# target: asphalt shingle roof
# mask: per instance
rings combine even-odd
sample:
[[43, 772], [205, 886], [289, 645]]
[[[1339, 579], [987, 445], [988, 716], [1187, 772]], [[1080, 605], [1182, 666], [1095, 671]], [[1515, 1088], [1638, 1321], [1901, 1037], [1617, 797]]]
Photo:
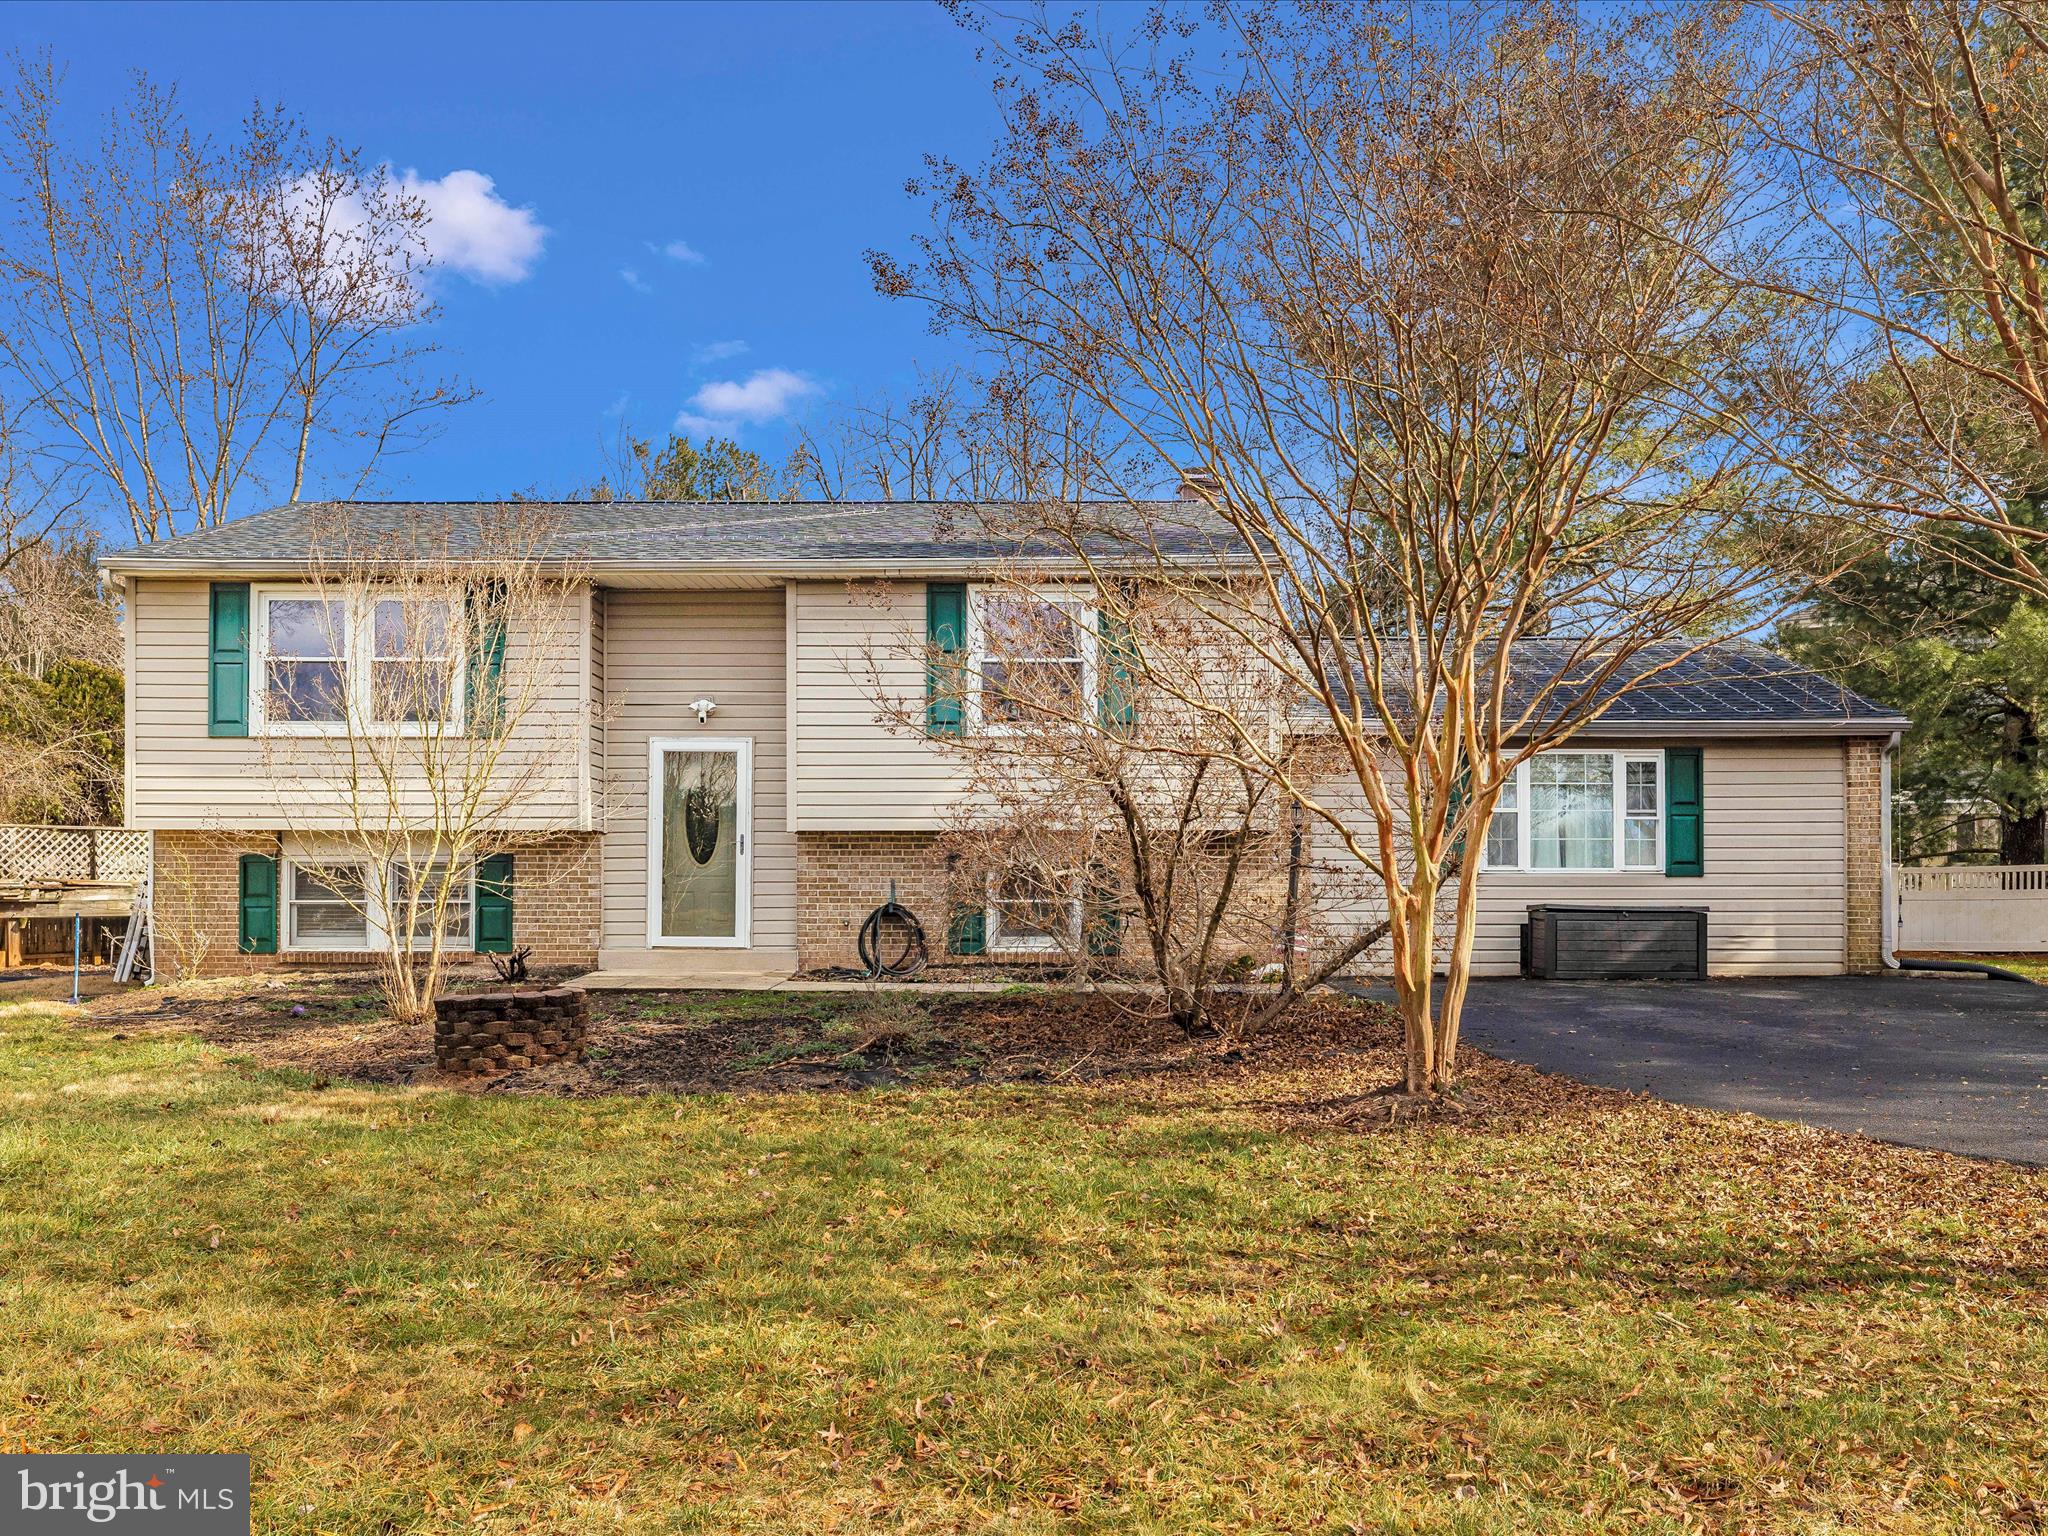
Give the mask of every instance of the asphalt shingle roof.
[[[410, 541], [461, 557], [478, 549], [506, 517], [531, 510], [547, 521], [549, 554], [600, 568], [850, 567], [924, 563], [968, 566], [1038, 553], [1057, 560], [1059, 547], [1023, 545], [988, 530], [1030, 520], [1024, 509], [956, 502], [352, 502], [290, 502], [211, 529], [108, 556], [109, 567], [287, 565], [305, 561], [320, 542], [387, 547]], [[1618, 697], [1600, 720], [1599, 729], [1683, 731], [1688, 726], [1820, 727], [1885, 731], [1905, 726], [1903, 717], [1758, 644], [1726, 641], [1698, 650]], [[1243, 562], [1242, 545], [1220, 518], [1198, 501], [1094, 504], [1091, 515], [1143, 531], [1166, 555], [1227, 565]], [[1526, 702], [1542, 679], [1561, 677], [1563, 696], [1573, 699], [1573, 670], [1588, 678], [1597, 664], [1584, 640], [1536, 638], [1516, 642], [1512, 678]], [[1624, 670], [1632, 677], [1691, 646], [1676, 640], [1638, 654]], [[1127, 547], [1111, 537], [1098, 546], [1105, 556]]]
[[[1683, 655], [1693, 642], [1672, 641], [1648, 647], [1623, 668], [1624, 676], [1638, 676], [1667, 657], [1678, 657], [1664, 671], [1615, 697], [1602, 722], [1611, 725], [1684, 725], [1688, 723], [1868, 722], [1879, 727], [1903, 726], [1903, 717], [1789, 658], [1750, 642], [1726, 641]], [[1514, 645], [1510, 683], [1548, 677], [1560, 678], [1560, 697], [1574, 706], [1612, 695], [1612, 689], [1573, 688], [1577, 678], [1590, 678], [1593, 663], [1571, 670], [1584, 642], [1530, 639]]]
[[1531, 708], [1548, 682], [1556, 683], [1542, 717], [1553, 719], [1581, 713], [1605, 700], [1613, 700], [1591, 729], [1682, 733], [1689, 727], [1811, 727], [1851, 731], [1866, 725], [1875, 734], [1904, 728], [1909, 722], [1895, 710], [1866, 698], [1791, 659], [1750, 641], [1725, 641], [1700, 647], [1695, 641], [1674, 640], [1647, 645], [1627, 659], [1614, 678], [1595, 683], [1600, 664], [1596, 645], [1583, 638], [1528, 638], [1512, 645], [1507, 706], [1511, 718]]
[[[145, 568], [153, 564], [302, 562], [319, 543], [331, 551], [345, 538], [351, 546], [379, 548], [413, 540], [459, 557], [477, 549], [506, 518], [529, 512], [544, 521], [551, 556], [601, 565], [646, 567], [998, 560], [1035, 552], [999, 530], [1029, 523], [1025, 509], [957, 502], [855, 501], [742, 502], [297, 502], [252, 514], [224, 525], [107, 557], [111, 568]], [[1198, 502], [1156, 501], [1093, 505], [1089, 517], [1145, 532], [1169, 555], [1231, 563], [1242, 559], [1241, 545], [1220, 518]], [[1049, 542], [1035, 550], [1055, 558], [1060, 550]], [[1101, 553], [1116, 553], [1117, 540], [1104, 538]]]

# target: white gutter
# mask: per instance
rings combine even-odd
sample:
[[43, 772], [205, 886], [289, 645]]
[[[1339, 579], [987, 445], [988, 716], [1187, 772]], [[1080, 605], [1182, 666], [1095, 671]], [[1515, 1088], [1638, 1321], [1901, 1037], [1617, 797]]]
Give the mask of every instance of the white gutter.
[[[1861, 718], [1831, 717], [1756, 719], [1701, 719], [1694, 717], [1620, 723], [1598, 723], [1573, 730], [1562, 745], [1567, 751], [1573, 746], [1641, 740], [1668, 742], [1766, 737], [1870, 737], [1889, 732], [1894, 743], [1907, 722], [1899, 716]], [[1290, 711], [1287, 728], [1295, 735], [1335, 734], [1326, 712]], [[1368, 719], [1363, 726], [1369, 735], [1377, 731], [1376, 721]], [[1512, 749], [1520, 739], [1513, 738], [1507, 743]]]
[[[827, 554], [808, 559], [787, 557], [700, 561], [552, 558], [535, 561], [537, 568], [572, 570], [603, 586], [607, 574], [715, 577], [730, 574], [786, 580], [832, 579], [850, 575], [869, 577], [976, 577], [1003, 566], [1082, 572], [1094, 568], [1143, 572], [1157, 568], [1157, 560], [1144, 554], [1109, 554], [1090, 562], [1050, 553], [1043, 555], [842, 558]], [[309, 568], [309, 558], [127, 557], [118, 554], [102, 559], [101, 572], [112, 577], [203, 574], [221, 577], [289, 575]], [[1202, 555], [1203, 562], [1219, 570], [1256, 569], [1251, 558]], [[373, 556], [360, 561], [366, 566], [411, 564], [404, 556]], [[489, 562], [488, 554], [454, 558], [454, 564]]]
[[1898, 911], [1896, 903], [1893, 852], [1893, 759], [1903, 734], [1894, 730], [1881, 751], [1881, 961], [1888, 970], [1902, 969], [1896, 953]]

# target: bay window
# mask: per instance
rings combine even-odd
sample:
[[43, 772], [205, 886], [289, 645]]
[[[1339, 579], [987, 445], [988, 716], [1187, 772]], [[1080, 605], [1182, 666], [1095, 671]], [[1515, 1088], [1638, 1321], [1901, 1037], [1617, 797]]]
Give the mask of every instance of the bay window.
[[1487, 834], [1482, 859], [1483, 869], [1569, 872], [1662, 871], [1664, 862], [1663, 805], [1663, 755], [1660, 751], [1564, 750], [1543, 753], [1521, 764], [1503, 790]]

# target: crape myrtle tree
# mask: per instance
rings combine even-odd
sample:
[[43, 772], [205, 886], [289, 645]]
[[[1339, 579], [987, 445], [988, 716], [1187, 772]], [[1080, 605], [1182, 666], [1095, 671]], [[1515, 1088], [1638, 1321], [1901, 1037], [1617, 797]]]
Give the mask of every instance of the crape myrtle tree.
[[[284, 892], [285, 904], [368, 937], [395, 1017], [427, 1022], [451, 956], [469, 951], [479, 937], [472, 895], [511, 879], [527, 901], [568, 868], [563, 857], [534, 858], [594, 816], [583, 756], [594, 722], [579, 683], [588, 581], [554, 546], [551, 522], [539, 509], [516, 505], [477, 513], [475, 521], [368, 531], [342, 523], [324, 528], [300, 587], [265, 596], [249, 618], [261, 669], [254, 689], [264, 751], [304, 890]], [[301, 933], [296, 942], [317, 948], [317, 934]]]
[[1820, 486], [1866, 541], [1863, 554], [1786, 636], [1799, 657], [1899, 707], [1916, 722], [1900, 748], [1894, 854], [1907, 860], [1956, 854], [1957, 812], [1995, 814], [2003, 862], [2041, 861], [2048, 775], [2039, 722], [2048, 687], [2040, 638], [2048, 552], [2048, 299], [2048, 18], [2039, 6], [1984, 0], [1819, 0], [1773, 8], [1792, 42], [1790, 92], [1770, 133], [1782, 149], [1790, 203], [1804, 214], [1803, 261], [1787, 289], [1826, 299], [1849, 321], [1840, 370], [1850, 382], [1794, 440], [1803, 452], [1787, 465]]
[[1860, 524], [1887, 543], [1913, 538], [1935, 548], [1935, 556], [2040, 597], [2048, 583], [2048, 529], [2025, 513], [2048, 480], [2048, 15], [2030, 0], [1814, 0], [1771, 8], [1797, 49], [1786, 59], [1789, 90], [1759, 121], [1782, 152], [1787, 201], [1803, 215], [1802, 265], [1783, 274], [1784, 291], [1826, 300], [1849, 322], [1840, 368], [1856, 383], [1794, 439], [1806, 452], [1789, 466], [1817, 479]]
[[[1407, 1046], [1406, 1089], [1430, 1093], [1452, 1082], [1475, 925], [1480, 838], [1519, 761], [1566, 740], [1711, 639], [1764, 623], [1790, 595], [1788, 571], [1822, 566], [1798, 481], [1777, 468], [1779, 429], [1808, 418], [1830, 356], [1829, 309], [1764, 290], [1776, 232], [1757, 196], [1753, 40], [1701, 8], [1582, 16], [1537, 6], [1466, 11], [1270, 6], [1201, 13], [1167, 10], [1111, 32], [1037, 13], [980, 26], [1005, 127], [984, 164], [935, 161], [914, 189], [930, 195], [932, 226], [913, 256], [871, 258], [879, 291], [924, 300], [938, 325], [1118, 422], [1156, 463], [1196, 463], [1212, 478], [1202, 498], [1258, 572], [1250, 584], [1215, 584], [1196, 550], [1147, 530], [1139, 496], [1105, 529], [1078, 500], [1056, 516], [1141, 557], [1305, 702], [1342, 772], [1315, 780], [1247, 734], [1239, 760], [1272, 778], [1380, 886]], [[1145, 685], [1197, 711], [1209, 706], [1190, 678], [1150, 667]], [[1541, 670], [1514, 667], [1517, 640], [1550, 636]]]

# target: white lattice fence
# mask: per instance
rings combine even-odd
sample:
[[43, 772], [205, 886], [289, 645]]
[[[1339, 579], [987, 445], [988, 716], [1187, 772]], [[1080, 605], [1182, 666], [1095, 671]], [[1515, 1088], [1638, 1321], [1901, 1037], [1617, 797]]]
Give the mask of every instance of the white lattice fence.
[[150, 854], [149, 832], [130, 828], [0, 825], [0, 882], [68, 881], [118, 883], [138, 881], [147, 873]]
[[1906, 950], [1945, 950], [1969, 953], [2048, 951], [2048, 865], [2020, 866], [1953, 866], [1896, 870], [1899, 914], [1898, 947]]

